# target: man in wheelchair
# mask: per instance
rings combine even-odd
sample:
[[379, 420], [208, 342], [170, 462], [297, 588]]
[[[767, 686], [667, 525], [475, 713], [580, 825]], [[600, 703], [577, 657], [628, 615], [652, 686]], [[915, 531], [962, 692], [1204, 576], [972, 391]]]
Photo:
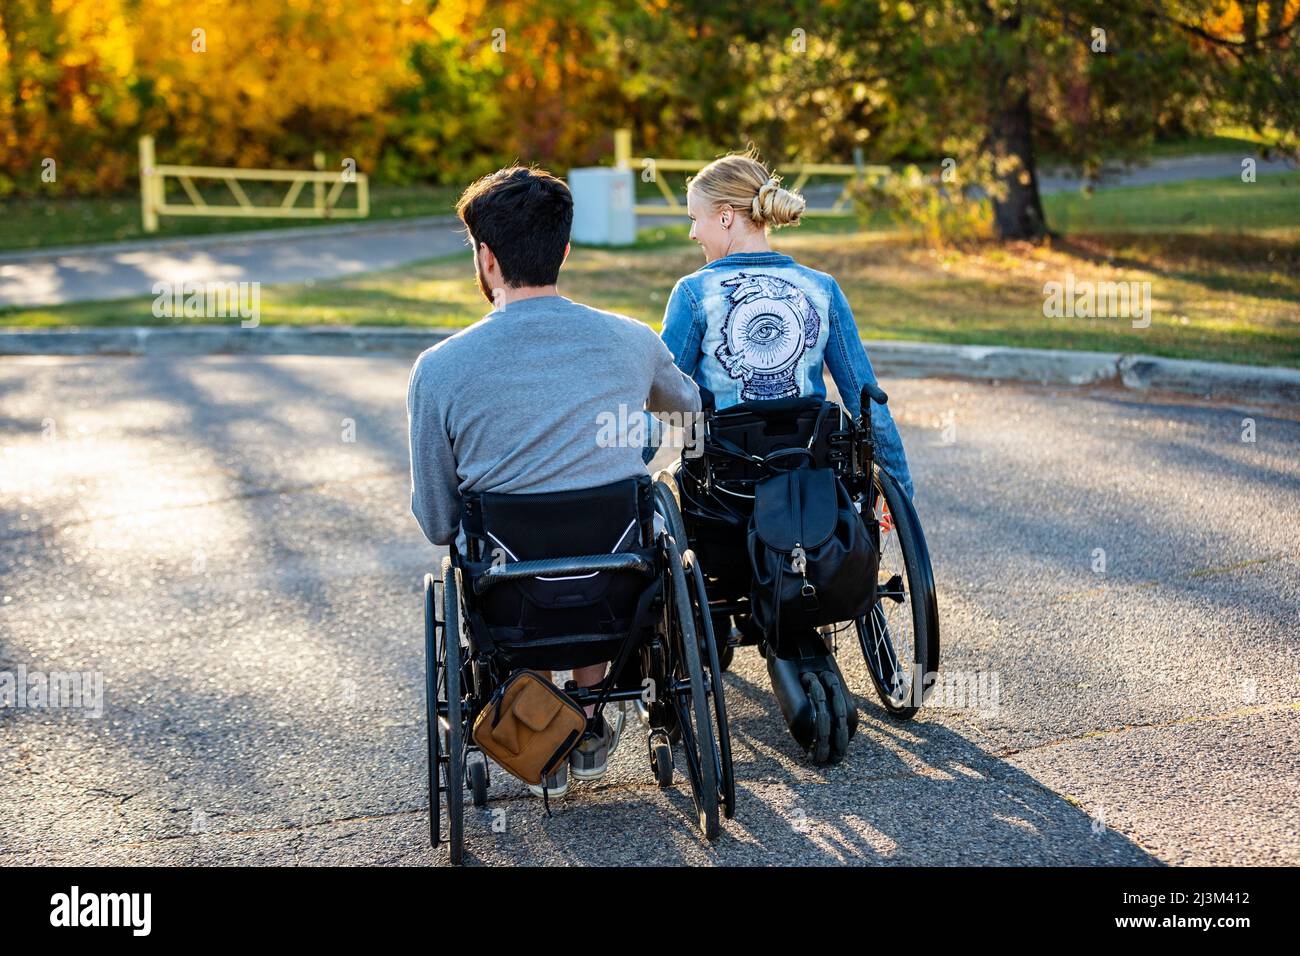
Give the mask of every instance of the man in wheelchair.
[[[408, 391], [413, 512], [427, 538], [435, 545], [454, 545], [459, 568], [548, 558], [556, 554], [609, 554], [641, 548], [653, 532], [636, 528], [646, 505], [628, 495], [648, 495], [649, 482], [639, 443], [599, 441], [598, 422], [621, 409], [697, 413], [700, 394], [657, 335], [642, 322], [575, 303], [557, 292], [558, 274], [568, 254], [573, 208], [568, 186], [545, 171], [514, 167], [486, 176], [467, 188], [456, 207], [473, 248], [477, 283], [493, 309], [480, 321], [425, 351], [413, 366]], [[586, 780], [603, 775], [616, 738], [613, 728], [588, 704], [589, 728], [569, 757], [545, 779], [551, 795], [565, 792], [568, 768]], [[484, 594], [477, 614], [521, 615], [529, 609], [498, 607], [556, 588], [546, 578], [539, 578]], [[603, 680], [614, 644], [595, 641], [572, 669], [577, 687], [593, 687]], [[547, 656], [534, 650], [521, 664], [546, 672]], [[568, 592], [581, 592], [581, 581], [568, 585]]]

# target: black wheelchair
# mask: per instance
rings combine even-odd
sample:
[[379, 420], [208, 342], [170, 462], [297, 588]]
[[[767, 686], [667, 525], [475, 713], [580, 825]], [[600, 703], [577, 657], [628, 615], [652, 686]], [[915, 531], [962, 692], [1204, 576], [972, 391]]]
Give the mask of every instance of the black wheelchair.
[[[453, 865], [462, 861], [464, 842], [464, 791], [468, 787], [474, 807], [487, 803], [489, 764], [470, 736], [473, 722], [505, 680], [517, 669], [564, 670], [612, 661], [610, 672], [599, 687], [579, 688], [570, 680], [564, 690], [579, 706], [635, 703], [647, 714], [650, 768], [661, 787], [673, 785], [674, 744], [683, 756], [699, 827], [710, 841], [719, 835], [719, 808], [728, 819], [734, 815], [735, 789], [720, 661], [701, 568], [681, 538], [671, 532], [683, 524], [672, 489], [645, 476], [592, 489], [545, 494], [483, 494], [464, 497], [462, 519], [467, 547], [443, 560], [441, 582], [427, 574], [424, 591], [430, 840], [434, 848], [446, 839]], [[447, 835], [441, 833], [442, 804], [446, 804]]]
[[[918, 514], [896, 479], [875, 462], [868, 402], [887, 403], [887, 395], [872, 384], [861, 392], [863, 415], [855, 422], [835, 403], [809, 397], [750, 402], [717, 411], [706, 391], [701, 435], [658, 480], [670, 483], [678, 499], [683, 525], [673, 527], [674, 538], [687, 541], [703, 569], [721, 666], [728, 667], [737, 646], [756, 645], [765, 659], [778, 704], [794, 738], [817, 764], [839, 761], [857, 727], [857, 708], [834, 657], [842, 640], [858, 644], [876, 692], [887, 713], [903, 721], [914, 716], [932, 688], [939, 661], [939, 622], [933, 572]], [[876, 547], [877, 573], [862, 582], [869, 612], [850, 620], [830, 622], [789, 635], [782, 631], [776, 647], [756, 624], [751, 613], [752, 574], [746, 540], [758, 482], [772, 474], [791, 449], [806, 449], [815, 468], [832, 468], [849, 493]]]

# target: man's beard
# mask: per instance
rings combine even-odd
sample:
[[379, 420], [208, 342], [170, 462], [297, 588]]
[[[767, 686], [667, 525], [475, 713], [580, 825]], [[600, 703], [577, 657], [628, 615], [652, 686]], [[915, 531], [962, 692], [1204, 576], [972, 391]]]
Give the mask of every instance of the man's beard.
[[492, 289], [490, 289], [485, 280], [477, 259], [475, 264], [476, 280], [482, 294], [487, 301], [495, 308], [497, 303]]

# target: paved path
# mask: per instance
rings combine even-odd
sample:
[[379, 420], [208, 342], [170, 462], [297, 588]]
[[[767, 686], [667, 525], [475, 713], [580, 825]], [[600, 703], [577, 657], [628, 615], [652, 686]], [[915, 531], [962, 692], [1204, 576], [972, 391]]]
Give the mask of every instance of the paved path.
[[60, 251], [0, 256], [0, 305], [28, 306], [148, 296], [156, 282], [210, 281], [280, 283], [332, 278], [390, 268], [411, 262], [448, 255], [463, 249], [468, 254], [463, 231], [449, 219], [433, 218], [413, 222], [387, 221], [356, 227], [293, 229], [287, 237], [274, 231], [207, 237], [72, 248]]
[[[151, 295], [154, 282], [221, 281], [298, 282], [372, 271], [450, 254], [464, 247], [463, 235], [454, 220], [433, 218], [414, 221], [393, 221], [337, 227], [237, 234], [227, 236], [101, 245], [0, 255], [0, 307], [45, 305]], [[1241, 157], [1227, 155], [1164, 160], [1106, 179], [1100, 187], [1218, 176], [1238, 176]], [[1044, 194], [1078, 187], [1078, 181], [1045, 174], [1041, 188]], [[812, 203], [829, 205], [839, 193], [839, 187], [809, 190]], [[1258, 165], [1261, 175], [1292, 168], [1278, 161]], [[644, 217], [647, 224], [668, 219]]]
[[[1101, 189], [1122, 186], [1142, 186], [1196, 179], [1223, 178], [1239, 178], [1242, 172], [1242, 162], [1246, 155], [1226, 153], [1158, 159], [1143, 167], [1126, 168], [1116, 163], [1107, 164], [1102, 173], [1094, 182], [1095, 187]], [[1079, 189], [1081, 182], [1080, 176], [1062, 172], [1044, 170], [1040, 177], [1040, 191], [1045, 194]], [[1296, 163], [1283, 159], [1265, 160], [1252, 155], [1256, 162], [1257, 176], [1296, 171]]]
[[[1114, 393], [1044, 390], [920, 379], [886, 381], [912, 461], [940, 590], [944, 669], [996, 671], [1001, 695], [996, 713], [934, 708], [903, 725], [884, 717], [851, 653], [843, 658], [863, 721], [846, 763], [820, 770], [801, 759], [777, 713], [759, 657], [742, 649], [727, 680], [739, 779], [739, 813], [712, 847], [695, 836], [685, 782], [665, 792], [654, 785], [638, 735], [627, 739], [604, 783], [575, 786], [548, 821], [520, 784], [496, 773], [490, 810], [467, 813], [470, 863], [1300, 864], [1300, 640], [1296, 509], [1300, 502], [1300, 422], [1255, 414], [1255, 443], [1241, 442], [1243, 413], [1226, 408], [1144, 404]], [[42, 709], [0, 710], [0, 863], [403, 863], [446, 861], [427, 847], [420, 577], [440, 560], [408, 516], [404, 392], [409, 362], [397, 359], [298, 357], [11, 358], [0, 361], [0, 671], [100, 671], [105, 683], [102, 718]], [[1106, 551], [1105, 574], [1092, 571], [1096, 548]]]

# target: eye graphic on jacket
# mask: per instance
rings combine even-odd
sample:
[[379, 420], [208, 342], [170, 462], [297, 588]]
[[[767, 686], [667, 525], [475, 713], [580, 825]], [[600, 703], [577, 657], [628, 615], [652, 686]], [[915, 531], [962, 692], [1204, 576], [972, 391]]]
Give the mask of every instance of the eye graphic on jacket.
[[767, 350], [779, 349], [788, 332], [785, 321], [780, 317], [770, 314], [765, 314], [753, 317], [745, 327], [744, 334], [747, 349], [751, 347]]
[[763, 374], [774, 374], [794, 365], [802, 351], [802, 319], [786, 302], [770, 300], [757, 300], [737, 306], [732, 315], [732, 343], [729, 347], [733, 355], [742, 356], [748, 367]]
[[730, 307], [721, 329], [723, 342], [713, 351], [727, 375], [742, 382], [740, 397], [742, 401], [787, 397], [800, 394], [801, 388], [797, 375], [800, 358], [817, 340], [821, 318], [802, 290], [793, 283], [779, 276], [741, 272], [722, 281], [720, 286], [728, 292]]

